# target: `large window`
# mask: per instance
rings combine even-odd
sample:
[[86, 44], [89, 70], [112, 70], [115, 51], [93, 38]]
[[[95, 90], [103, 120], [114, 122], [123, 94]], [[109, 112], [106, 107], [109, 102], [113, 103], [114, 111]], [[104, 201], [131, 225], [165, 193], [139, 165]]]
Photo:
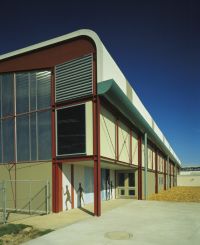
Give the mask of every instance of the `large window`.
[[86, 150], [86, 145], [85, 112], [85, 104], [81, 104], [83, 105], [74, 106], [60, 109], [57, 110], [57, 155], [59, 156], [73, 154], [85, 154]]
[[0, 74], [0, 162], [6, 163], [7, 162], [35, 161], [51, 159], [51, 103], [50, 105], [51, 97], [51, 73], [48, 71], [40, 71], [38, 72], [31, 72]]

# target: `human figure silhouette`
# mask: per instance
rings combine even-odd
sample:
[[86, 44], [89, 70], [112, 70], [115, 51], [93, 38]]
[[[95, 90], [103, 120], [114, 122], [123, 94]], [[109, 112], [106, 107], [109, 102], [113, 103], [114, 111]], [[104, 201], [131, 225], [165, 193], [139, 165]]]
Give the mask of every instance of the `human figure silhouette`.
[[77, 191], [77, 193], [79, 193], [80, 207], [82, 206], [81, 199], [83, 202], [83, 206], [84, 204], [84, 199], [83, 194], [84, 190], [81, 185], [81, 183], [79, 183], [79, 187]]
[[66, 210], [68, 210], [68, 203], [69, 201], [71, 205], [71, 197], [68, 187], [68, 185], [66, 185], [66, 190], [64, 194], [65, 196], [66, 194], [66, 198], [65, 202], [66, 206]]

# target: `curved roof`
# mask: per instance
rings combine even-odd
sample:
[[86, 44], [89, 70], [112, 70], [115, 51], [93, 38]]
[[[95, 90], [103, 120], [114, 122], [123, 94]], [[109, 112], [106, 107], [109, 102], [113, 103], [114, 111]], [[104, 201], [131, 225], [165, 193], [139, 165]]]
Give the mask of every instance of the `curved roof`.
[[[0, 62], [9, 58], [10, 58], [27, 53], [49, 46], [72, 39], [77, 37], [86, 36], [93, 40], [96, 46], [97, 54], [97, 80], [98, 84], [101, 83], [100, 88], [100, 94], [104, 94], [105, 97], [112, 92], [113, 96], [117, 94], [124, 98], [128, 107], [128, 105], [132, 107], [132, 109], [140, 118], [139, 122], [143, 124], [143, 132], [145, 128], [149, 133], [156, 141], [164, 151], [166, 153], [170, 156], [170, 158], [180, 165], [181, 163], [172, 148], [163, 134], [139, 98], [136, 93], [123, 74], [104, 46], [99, 37], [94, 31], [86, 29], [82, 29], [59, 37], [57, 37], [49, 40], [33, 45], [20, 49], [6, 54], [0, 55]], [[101, 92], [106, 88], [106, 93]], [[106, 81], [102, 83], [102, 81]], [[117, 92], [115, 93], [111, 91]]]

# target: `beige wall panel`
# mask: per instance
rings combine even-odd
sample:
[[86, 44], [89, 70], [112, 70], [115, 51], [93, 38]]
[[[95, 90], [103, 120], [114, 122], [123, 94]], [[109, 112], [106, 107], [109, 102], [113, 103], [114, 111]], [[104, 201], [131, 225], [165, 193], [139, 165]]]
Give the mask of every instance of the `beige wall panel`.
[[[17, 164], [17, 172], [16, 174], [17, 180], [30, 180], [26, 182], [17, 182], [16, 188], [17, 204], [17, 208], [21, 209], [41, 210], [46, 210], [46, 190], [45, 186], [48, 180], [49, 184], [49, 208], [51, 211], [52, 195], [52, 163], [50, 162], [44, 162], [38, 163], [29, 163]], [[29, 201], [31, 197], [31, 204], [29, 204]], [[31, 182], [31, 180], [37, 180], [39, 181], [35, 181]]]
[[86, 154], [89, 155], [93, 155], [93, 114], [92, 103], [91, 101], [86, 103]]
[[130, 161], [130, 134], [129, 129], [126, 125], [119, 121], [119, 131], [118, 129], [119, 135], [119, 160], [125, 162], [129, 163]]
[[144, 179], [145, 173], [146, 172], [142, 171], [142, 198], [143, 200], [145, 198], [144, 193], [144, 189], [145, 191], [144, 186], [144, 182], [145, 184]]
[[160, 171], [160, 155], [158, 153], [157, 158], [157, 170]]
[[162, 174], [158, 174], [158, 192], [165, 190], [164, 189], [164, 175]]
[[191, 175], [187, 176], [182, 175], [178, 175], [177, 178], [177, 185], [180, 186], [200, 186], [200, 176]]
[[153, 149], [153, 170], [155, 170], [155, 151]]
[[138, 198], [138, 170], [136, 170], [135, 173], [135, 196], [137, 200]]
[[[5, 181], [15, 180], [15, 166], [11, 164], [0, 164], [0, 182]], [[14, 208], [15, 202], [15, 186], [14, 182], [9, 182], [7, 183], [6, 184], [6, 188], [7, 204], [10, 208]]]
[[142, 166], [143, 168], [145, 164], [144, 163], [144, 140], [142, 140]]
[[132, 160], [133, 164], [138, 165], [138, 139], [137, 139], [138, 137], [136, 133], [134, 132], [132, 132]]
[[110, 158], [115, 159], [115, 121], [115, 117], [109, 112], [105, 109], [106, 108], [101, 107], [100, 124], [100, 133], [101, 147], [100, 152], [101, 156], [104, 156]]
[[153, 152], [152, 154], [152, 149], [148, 144], [148, 168], [151, 169], [152, 169], [152, 156]]
[[155, 173], [149, 172], [148, 173], [148, 197], [153, 194], [155, 193]]

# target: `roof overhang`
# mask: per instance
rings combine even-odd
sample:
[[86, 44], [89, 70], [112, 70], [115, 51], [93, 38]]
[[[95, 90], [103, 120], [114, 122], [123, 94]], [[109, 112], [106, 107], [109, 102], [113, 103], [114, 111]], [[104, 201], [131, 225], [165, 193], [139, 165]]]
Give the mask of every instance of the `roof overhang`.
[[113, 79], [109, 80], [98, 83], [98, 95], [103, 97], [108, 101], [115, 107], [131, 122], [137, 125], [137, 126], [142, 133], [147, 133], [149, 139], [157, 145], [172, 161], [180, 166], [181, 166], [181, 164], [173, 155], [170, 151], [165, 145], [164, 143], [155, 132], [153, 129], [147, 122], [141, 114], [134, 105], [123, 92]]

